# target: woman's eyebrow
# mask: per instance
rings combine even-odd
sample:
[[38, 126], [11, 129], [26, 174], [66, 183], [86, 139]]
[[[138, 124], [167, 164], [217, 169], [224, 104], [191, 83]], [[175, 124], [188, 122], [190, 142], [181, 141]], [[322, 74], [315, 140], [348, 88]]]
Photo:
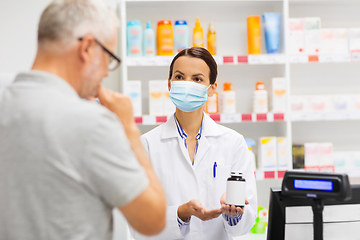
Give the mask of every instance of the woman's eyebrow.
[[178, 72], [179, 73], [183, 75], [185, 75], [185, 74], [178, 70], [177, 69], [174, 73]]
[[199, 74], [193, 74], [193, 76], [200, 76], [200, 75], [205, 77], [206, 76], [201, 73], [197, 73]]

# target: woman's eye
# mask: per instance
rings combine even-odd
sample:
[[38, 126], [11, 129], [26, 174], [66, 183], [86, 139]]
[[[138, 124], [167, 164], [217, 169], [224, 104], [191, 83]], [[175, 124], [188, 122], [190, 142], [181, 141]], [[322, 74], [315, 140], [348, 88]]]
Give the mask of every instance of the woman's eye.
[[177, 75], [176, 74], [175, 79], [180, 80], [182, 79], [182, 76], [181, 75]]
[[197, 77], [193, 80], [196, 82], [198, 82], [202, 81], [202, 79]]

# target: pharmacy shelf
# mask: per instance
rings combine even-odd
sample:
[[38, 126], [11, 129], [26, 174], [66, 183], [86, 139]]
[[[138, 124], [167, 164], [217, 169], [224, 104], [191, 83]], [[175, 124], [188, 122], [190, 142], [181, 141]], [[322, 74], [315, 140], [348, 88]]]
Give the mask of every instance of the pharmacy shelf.
[[[298, 54], [294, 55], [276, 54], [245, 55], [241, 56], [213, 56], [218, 65], [262, 65], [285, 64], [288, 62], [293, 64], [300, 63], [343, 63], [360, 62], [360, 52], [355, 52], [351, 54], [326, 54], [312, 55]], [[174, 56], [157, 56], [153, 57], [127, 57], [127, 66], [131, 67], [146, 66], [169, 66]]]
[[[282, 113], [274, 113], [268, 112], [270, 113], [246, 113], [224, 114], [208, 114], [215, 122], [222, 123], [230, 123], [253, 122], [281, 122], [286, 121], [286, 114]], [[167, 116], [160, 116], [146, 115], [135, 117], [135, 122], [139, 125], [158, 125], [166, 122], [168, 118]]]
[[292, 121], [296, 122], [297, 121], [329, 121], [350, 120], [360, 120], [360, 111], [348, 112], [343, 112], [340, 111], [336, 112], [292, 112], [290, 117]]
[[[213, 56], [218, 65], [242, 65], [246, 64], [253, 65], [262, 65], [281, 64], [285, 64], [287, 60], [286, 56], [283, 54], [262, 54], [258, 55], [254, 55], [234, 56]], [[153, 57], [127, 57], [127, 66], [131, 67], [144, 66], [169, 66], [174, 56], [157, 56]]]
[[360, 54], [356, 52], [355, 54], [355, 52], [351, 54], [329, 54], [309, 55], [303, 54], [289, 55], [288, 58], [289, 63], [342, 63], [359, 62], [360, 58]]

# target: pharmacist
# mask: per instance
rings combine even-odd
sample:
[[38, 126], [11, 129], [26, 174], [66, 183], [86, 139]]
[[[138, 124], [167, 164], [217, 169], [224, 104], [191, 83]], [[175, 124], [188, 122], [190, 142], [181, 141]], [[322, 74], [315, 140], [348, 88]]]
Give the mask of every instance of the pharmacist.
[[[147, 151], [155, 171], [161, 181], [167, 197], [167, 225], [164, 231], [157, 236], [148, 238], [132, 231], [135, 240], [142, 239], [207, 239], [222, 240], [245, 234], [249, 231], [255, 222], [257, 209], [257, 198], [254, 171], [249, 156], [248, 148], [242, 135], [230, 129], [216, 123], [202, 111], [203, 104], [207, 101], [207, 97], [213, 95], [216, 89], [217, 66], [211, 54], [204, 48], [193, 47], [179, 52], [173, 60], [170, 66], [168, 85], [170, 92], [170, 97], [176, 108], [175, 114], [164, 124], [143, 135], [142, 140]], [[243, 209], [239, 207], [225, 205], [226, 182], [232, 170], [241, 171], [246, 181], [246, 205]]]

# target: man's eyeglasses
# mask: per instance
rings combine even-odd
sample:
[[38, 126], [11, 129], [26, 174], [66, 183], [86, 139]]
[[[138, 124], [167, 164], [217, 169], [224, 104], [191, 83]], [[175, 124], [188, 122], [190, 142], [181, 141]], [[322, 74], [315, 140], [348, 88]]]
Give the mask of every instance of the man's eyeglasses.
[[[96, 39], [95, 38], [95, 42], [101, 46], [103, 50], [109, 54], [110, 56], [109, 63], [108, 67], [109, 71], [112, 71], [119, 67], [119, 66], [121, 62], [121, 60], [117, 57], [104, 46]], [[82, 37], [77, 40], [81, 40], [80, 41], [83, 39]]]

